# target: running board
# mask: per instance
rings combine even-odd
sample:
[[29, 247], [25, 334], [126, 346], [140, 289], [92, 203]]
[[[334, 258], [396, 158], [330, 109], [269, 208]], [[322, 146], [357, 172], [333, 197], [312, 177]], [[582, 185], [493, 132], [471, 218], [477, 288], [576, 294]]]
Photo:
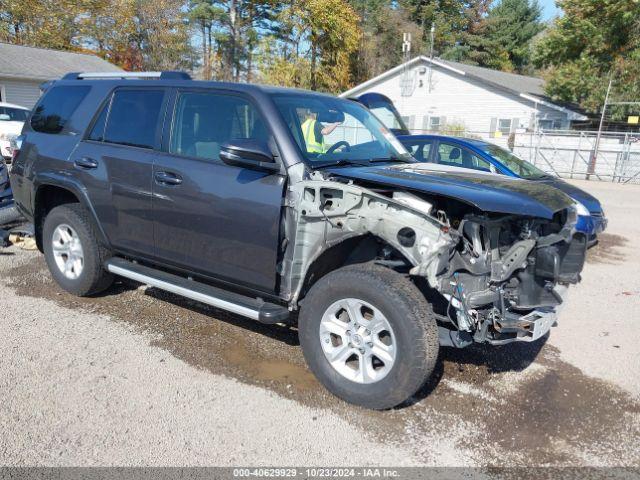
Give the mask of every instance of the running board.
[[285, 323], [289, 317], [289, 312], [287, 308], [276, 304], [264, 302], [262, 299], [249, 297], [237, 293], [231, 292], [202, 283], [148, 267], [114, 256], [105, 263], [106, 269], [111, 273], [200, 302], [267, 324]]

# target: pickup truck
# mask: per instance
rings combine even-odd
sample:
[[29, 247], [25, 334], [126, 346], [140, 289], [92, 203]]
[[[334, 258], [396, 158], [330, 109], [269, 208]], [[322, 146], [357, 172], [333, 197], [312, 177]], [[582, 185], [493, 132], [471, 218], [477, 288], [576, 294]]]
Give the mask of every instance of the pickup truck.
[[436, 364], [440, 346], [461, 348], [475, 343], [499, 344], [536, 341], [551, 329], [568, 286], [579, 281], [585, 258], [586, 238], [576, 230], [576, 204], [560, 190], [535, 182], [468, 171], [442, 172], [426, 171], [368, 109], [354, 102], [319, 93], [256, 85], [194, 81], [182, 72], [151, 73], [72, 73], [50, 84], [25, 125], [13, 160], [12, 183], [18, 208], [34, 224], [36, 240], [54, 279], [63, 289], [80, 296], [96, 295], [108, 288], [118, 275], [268, 324], [287, 323], [296, 328], [307, 365], [327, 389], [348, 402], [374, 409], [388, 409], [409, 400], [428, 379]]

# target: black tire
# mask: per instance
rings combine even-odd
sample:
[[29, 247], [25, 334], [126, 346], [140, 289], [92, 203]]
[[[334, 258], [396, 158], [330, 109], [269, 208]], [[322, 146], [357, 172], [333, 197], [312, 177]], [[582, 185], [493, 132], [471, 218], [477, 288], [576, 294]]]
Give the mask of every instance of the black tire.
[[[438, 330], [432, 308], [418, 289], [407, 277], [382, 266], [367, 264], [345, 267], [328, 274], [319, 280], [311, 289], [302, 303], [299, 319], [299, 338], [307, 364], [323, 385], [335, 395], [350, 403], [377, 410], [392, 408], [404, 402], [416, 393], [429, 378], [436, 364], [439, 349]], [[387, 375], [374, 383], [358, 383], [343, 376], [329, 363], [322, 348], [319, 331], [323, 313], [335, 302], [346, 298], [355, 298], [367, 302], [382, 312], [393, 329], [396, 343], [396, 359]]]
[[[97, 238], [92, 221], [86, 209], [79, 204], [73, 204], [61, 205], [51, 210], [44, 221], [43, 232], [43, 247], [46, 261], [49, 269], [56, 282], [65, 290], [77, 296], [89, 296], [100, 292], [108, 288], [113, 282], [114, 276], [104, 269], [104, 263], [111, 255], [108, 249], [101, 245]], [[75, 279], [68, 279], [57, 266], [53, 253], [52, 241], [54, 232], [57, 227], [64, 224], [74, 229], [78, 236], [84, 255], [84, 262], [81, 274]]]

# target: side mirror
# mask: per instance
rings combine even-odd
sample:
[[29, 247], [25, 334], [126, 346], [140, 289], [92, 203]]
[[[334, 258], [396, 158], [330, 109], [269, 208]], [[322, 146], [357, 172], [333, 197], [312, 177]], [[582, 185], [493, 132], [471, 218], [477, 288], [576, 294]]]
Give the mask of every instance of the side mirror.
[[0, 121], [10, 121], [11, 119], [11, 117], [7, 114], [0, 114]]
[[279, 166], [275, 161], [269, 147], [266, 142], [249, 139], [235, 139], [221, 145], [219, 157], [226, 164], [244, 168], [259, 170], [269, 172], [276, 172], [280, 170]]

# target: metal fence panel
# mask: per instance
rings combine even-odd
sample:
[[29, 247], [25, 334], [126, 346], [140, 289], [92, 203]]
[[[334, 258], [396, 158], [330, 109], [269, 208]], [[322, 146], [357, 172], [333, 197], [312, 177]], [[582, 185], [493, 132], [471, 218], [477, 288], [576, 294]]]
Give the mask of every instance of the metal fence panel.
[[517, 132], [510, 135], [501, 135], [494, 132], [459, 131], [447, 133], [446, 128], [440, 131], [411, 130], [414, 134], [431, 133], [479, 138], [512, 150], [514, 154], [532, 163], [542, 170], [565, 178], [588, 179], [626, 183], [640, 183], [640, 133], [619, 132], [607, 132], [603, 134], [593, 168], [589, 169], [595, 149], [596, 132], [574, 131], [559, 131], [555, 130], [535, 132]]

